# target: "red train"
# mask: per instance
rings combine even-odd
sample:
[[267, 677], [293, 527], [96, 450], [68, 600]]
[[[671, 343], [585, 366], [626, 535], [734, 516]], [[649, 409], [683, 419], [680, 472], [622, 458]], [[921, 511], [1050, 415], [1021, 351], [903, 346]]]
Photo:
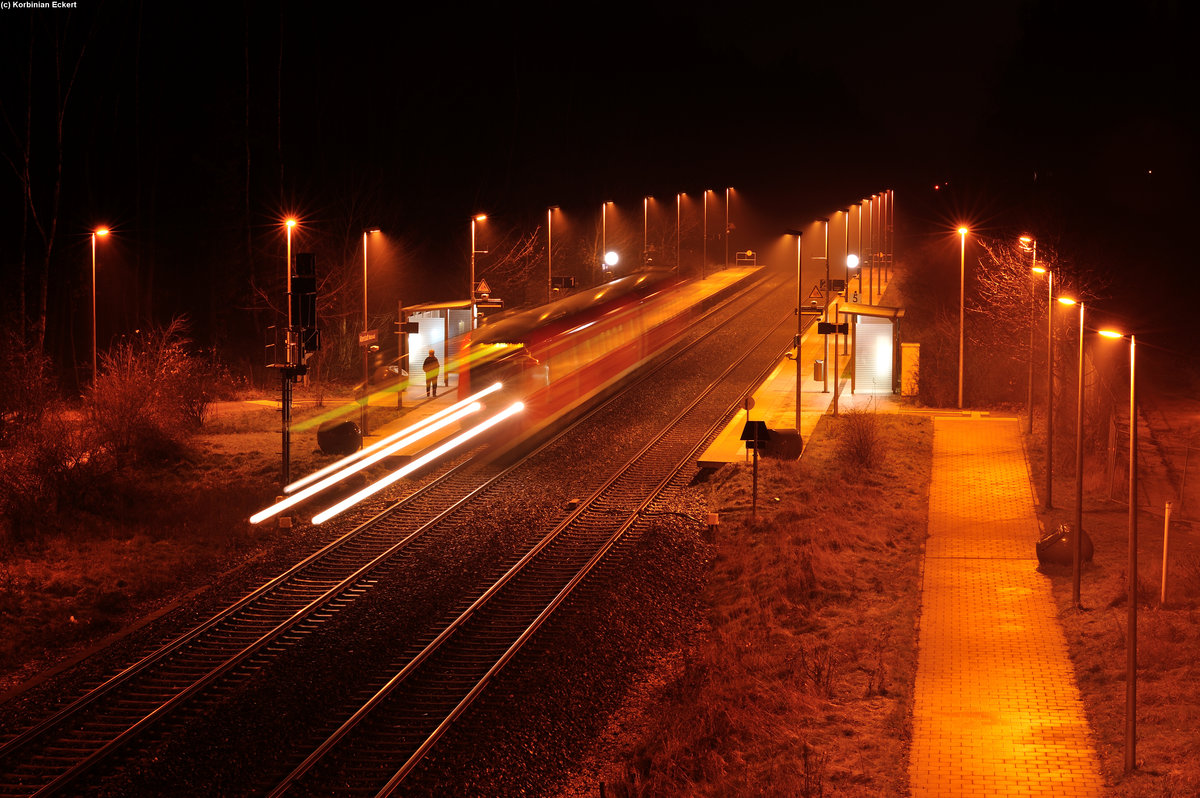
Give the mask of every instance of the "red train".
[[459, 394], [462, 399], [498, 380], [506, 386], [494, 404], [505, 405], [518, 398], [526, 403], [526, 426], [561, 418], [617, 385], [650, 358], [672, 343], [691, 320], [693, 307], [674, 290], [681, 283], [669, 270], [630, 275], [538, 308], [523, 311], [475, 330], [460, 349]]

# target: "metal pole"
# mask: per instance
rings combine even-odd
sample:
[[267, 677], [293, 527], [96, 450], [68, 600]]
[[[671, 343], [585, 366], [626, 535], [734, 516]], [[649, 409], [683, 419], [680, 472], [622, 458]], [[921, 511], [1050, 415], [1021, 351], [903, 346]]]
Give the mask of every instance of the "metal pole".
[[[824, 318], [829, 323], [830, 289], [829, 246], [829, 220], [824, 218], [824, 258], [826, 266]], [[828, 378], [829, 337], [827, 332], [823, 337], [824, 346], [823, 353], [823, 393], [829, 393]]]
[[1054, 407], [1053, 378], [1053, 345], [1054, 341], [1053, 324], [1054, 301], [1053, 294], [1053, 271], [1047, 270], [1048, 284], [1048, 323], [1047, 378], [1046, 447], [1046, 464], [1045, 509], [1052, 509], [1053, 461], [1053, 411]]
[[1164, 508], [1163, 545], [1162, 566], [1160, 590], [1160, 606], [1165, 606], [1167, 594], [1169, 552], [1169, 526], [1170, 518], [1173, 507], [1173, 502], [1167, 501]]
[[[850, 208], [843, 209], [844, 243], [843, 259], [845, 276], [844, 283], [844, 297], [849, 303], [850, 297], [850, 277], [848, 255], [849, 257], [849, 220]], [[843, 347], [842, 354], [849, 355], [849, 335], [847, 334], [843, 339]], [[839, 323], [840, 321], [840, 302], [839, 304]]]
[[701, 276], [703, 279], [706, 275], [707, 255], [707, 197], [711, 190], [705, 189], [703, 196], [703, 232], [702, 255], [702, 261]]
[[1036, 294], [1033, 281], [1033, 269], [1037, 268], [1036, 257], [1036, 240], [1032, 240], [1033, 253], [1032, 260], [1030, 285], [1031, 303], [1031, 313], [1029, 325], [1030, 339], [1029, 367], [1028, 372], [1027, 419], [1026, 430], [1027, 434], [1032, 434], [1033, 414], [1033, 397], [1034, 347], [1035, 331], [1034, 316], [1036, 312]]
[[676, 264], [675, 269], [677, 277], [680, 272], [680, 261], [681, 257], [680, 238], [681, 200], [681, 193], [677, 193], [676, 233]]
[[1137, 603], [1138, 574], [1137, 565], [1137, 438], [1136, 393], [1136, 336], [1130, 335], [1130, 372], [1129, 495], [1128, 524], [1129, 528], [1127, 622], [1126, 642], [1127, 654], [1126, 695], [1126, 719], [1125, 772], [1131, 772], [1136, 766]]
[[965, 283], [965, 242], [966, 232], [964, 228], [960, 233], [960, 301], [958, 355], [958, 378], [957, 407], [961, 410], [963, 403], [963, 357], [964, 327]]
[[730, 209], [729, 205], [731, 188], [727, 187], [725, 191], [725, 231], [724, 235], [725, 243], [725, 252], [724, 265], [725, 269], [729, 269], [729, 248], [730, 226]]
[[475, 285], [476, 226], [476, 218], [472, 216], [471, 223], [470, 268], [469, 289], [470, 317], [471, 321], [470, 328], [472, 330], [476, 329]]
[[547, 253], [547, 275], [548, 279], [547, 290], [547, 303], [551, 302], [553, 298], [552, 259], [552, 218], [553, 208], [549, 208], [547, 212], [547, 236], [548, 240]]
[[1072, 595], [1075, 608], [1081, 608], [1080, 594], [1082, 539], [1083, 535], [1082, 520], [1083, 432], [1083, 355], [1085, 303], [1080, 300], [1079, 305], [1080, 314], [1077, 378], [1076, 455], [1074, 530]]
[[96, 242], [97, 234], [93, 231], [91, 236], [92, 274], [92, 312], [91, 316], [92, 328], [92, 364], [91, 379], [94, 387], [96, 382], [97, 372], [97, 335], [96, 312]]
[[643, 247], [643, 251], [641, 261], [642, 266], [644, 267], [646, 263], [646, 258], [648, 247], [648, 205], [649, 197], [644, 197], [643, 203], [644, 209], [644, 224]]
[[797, 322], [797, 329], [795, 342], [796, 350], [795, 362], [796, 366], [796, 399], [795, 420], [798, 439], [803, 445], [802, 426], [802, 358], [801, 353], [802, 345], [801, 340], [803, 329], [803, 298], [801, 273], [802, 255], [802, 235], [799, 231], [796, 235], [797, 241], [797, 304], [796, 308]]
[[868, 207], [868, 245], [867, 250], [864, 254], [866, 255], [869, 269], [869, 304], [874, 304], [874, 288], [875, 276], [873, 256], [874, 214], [874, 207], [873, 198], [866, 200]]
[[606, 254], [606, 212], [608, 202], [604, 202], [602, 205], [602, 245], [599, 259], [601, 271], [601, 275], [603, 278], [603, 265]]
[[[368, 411], [367, 407], [369, 402], [369, 368], [370, 350], [369, 345], [361, 344], [363, 351], [363, 389], [362, 404], [360, 410], [360, 422], [362, 429], [362, 434], [364, 438], [368, 433]], [[363, 319], [362, 332], [367, 331], [369, 321], [368, 316], [368, 233], [365, 229], [363, 235]]]

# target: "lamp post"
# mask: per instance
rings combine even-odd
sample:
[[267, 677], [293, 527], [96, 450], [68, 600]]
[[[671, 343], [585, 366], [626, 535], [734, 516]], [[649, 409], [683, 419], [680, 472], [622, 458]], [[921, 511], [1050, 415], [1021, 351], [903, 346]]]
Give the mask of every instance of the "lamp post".
[[[1036, 298], [1032, 279], [1030, 283], [1031, 305], [1031, 313], [1029, 326], [1030, 338], [1030, 344], [1027, 399], [1027, 410], [1026, 433], [1031, 435], [1033, 420], [1033, 368], [1034, 326], [1033, 317], [1036, 312]], [[1031, 270], [1035, 273], [1040, 273], [1036, 258], [1036, 239], [1026, 235], [1019, 238], [1023, 248], [1032, 250], [1032, 261]]]
[[[1136, 386], [1136, 336], [1130, 333], [1130, 391], [1129, 405], [1130, 421], [1129, 425], [1128, 536], [1126, 657], [1127, 663], [1126, 684], [1125, 731], [1125, 748], [1124, 769], [1127, 774], [1136, 768], [1136, 691], [1137, 645], [1137, 599], [1138, 591], [1137, 542], [1138, 538], [1137, 519], [1137, 461]], [[1099, 330], [1100, 335], [1109, 338], [1125, 338], [1125, 334], [1110, 330]]]
[[547, 276], [548, 280], [547, 289], [547, 303], [551, 302], [553, 298], [552, 256], [552, 225], [553, 213], [560, 206], [550, 206], [547, 211]]
[[94, 230], [91, 235], [92, 294], [92, 326], [92, 365], [91, 378], [94, 386], [97, 375], [97, 344], [96, 279], [96, 246], [98, 237], [107, 237], [110, 232], [108, 228], [101, 227]]
[[601, 248], [598, 260], [602, 268], [601, 278], [605, 277], [603, 267], [604, 259], [607, 253], [606, 240], [606, 219], [607, 207], [611, 202], [602, 202]]
[[725, 188], [725, 231], [724, 235], [725, 241], [724, 266], [725, 270], [729, 268], [729, 249], [730, 227], [730, 199], [732, 187]]
[[874, 263], [874, 214], [875, 210], [874, 205], [874, 194], [872, 197], [864, 200], [867, 204], [868, 208], [868, 219], [867, 248], [866, 252], [867, 258], [867, 264], [869, 271], [869, 303], [873, 305], [874, 299], [875, 270]]
[[1079, 330], [1077, 380], [1075, 498], [1072, 585], [1072, 597], [1075, 608], [1081, 608], [1080, 590], [1081, 574], [1082, 524], [1083, 432], [1083, 365], [1084, 343], [1085, 302], [1068, 297], [1059, 297], [1058, 301], [1065, 305], [1079, 305]]
[[477, 329], [477, 313], [475, 296], [476, 274], [475, 258], [476, 254], [486, 254], [488, 250], [476, 250], [476, 226], [478, 222], [486, 221], [487, 215], [480, 213], [472, 217], [471, 224], [470, 282], [469, 289], [470, 306], [471, 330]]
[[[824, 309], [825, 321], [830, 322], [828, 317], [830, 302], [830, 275], [829, 252], [829, 218], [820, 219], [824, 227], [824, 259], [826, 267]], [[823, 367], [822, 371], [823, 385], [823, 393], [828, 393], [828, 376], [829, 372], [828, 363], [829, 348], [828, 333], [823, 335]], [[835, 353], [836, 351], [836, 340], [835, 342]]]
[[1054, 343], [1053, 322], [1054, 313], [1053, 282], [1053, 271], [1039, 267], [1047, 275], [1048, 295], [1048, 312], [1047, 383], [1046, 442], [1046, 456], [1045, 465], [1046, 477], [1044, 506], [1046, 510], [1052, 509], [1053, 463], [1053, 411], [1054, 407], [1053, 384], [1053, 347]]
[[703, 225], [702, 260], [701, 276], [702, 280], [706, 276], [707, 260], [707, 199], [712, 190], [706, 189], [705, 188], [703, 195]]
[[280, 370], [281, 380], [281, 486], [286, 486], [290, 481], [290, 427], [293, 367], [297, 364], [293, 356], [293, 325], [291, 291], [292, 232], [297, 223], [296, 219], [290, 217], [284, 220], [286, 235], [286, 263], [285, 267], [286, 281], [287, 327], [285, 333], [285, 367]]
[[643, 198], [643, 217], [644, 219], [643, 234], [642, 267], [646, 266], [648, 247], [648, 203], [651, 197], [647, 196]]
[[795, 409], [795, 422], [798, 439], [802, 442], [802, 370], [801, 341], [803, 330], [803, 300], [801, 270], [802, 260], [802, 232], [798, 230], [788, 231], [796, 237], [797, 249], [796, 273], [797, 277], [797, 304], [796, 308], [797, 324], [795, 340], [796, 352], [795, 356], [796, 376]]
[[681, 204], [682, 192], [677, 193], [676, 212], [676, 261], [675, 270], [677, 277], [680, 272], [681, 249], [680, 242], [681, 220]]
[[[851, 265], [849, 261], [850, 243], [849, 227], [850, 209], [846, 208], [841, 211], [843, 215], [844, 245], [843, 254], [846, 259], [845, 263], [843, 297], [848, 304], [850, 300]], [[842, 354], [849, 355], [849, 334], [843, 337], [843, 347]], [[835, 372], [835, 384], [840, 386], [840, 380]], [[835, 321], [840, 323], [840, 300], [839, 303], [839, 313]]]
[[[362, 331], [366, 332], [369, 324], [368, 309], [368, 239], [370, 234], [380, 232], [379, 227], [365, 228], [363, 234], [363, 312]], [[370, 346], [363, 345], [363, 399], [360, 411], [360, 421], [364, 437], [368, 434], [369, 375]]]
[[965, 285], [965, 239], [969, 229], [964, 226], [957, 229], [960, 236], [960, 302], [959, 325], [958, 358], [958, 378], [957, 407], [961, 410], [963, 403], [963, 360]]

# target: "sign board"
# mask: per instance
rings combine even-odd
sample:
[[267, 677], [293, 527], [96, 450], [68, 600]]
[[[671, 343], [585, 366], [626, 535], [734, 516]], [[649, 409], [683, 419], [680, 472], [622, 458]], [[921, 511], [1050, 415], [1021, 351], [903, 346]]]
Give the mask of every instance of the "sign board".
[[746, 448], [751, 449], [760, 447], [770, 439], [770, 433], [766, 425], [765, 421], [747, 421], [744, 426], [740, 439], [746, 442]]
[[819, 300], [824, 298], [824, 293], [820, 286], [815, 285], [809, 295], [809, 300]]
[[824, 335], [831, 334], [835, 334], [839, 333], [845, 335], [849, 335], [849, 324], [845, 322], [838, 324], [827, 322], [818, 322], [818, 334]]
[[753, 397], [745, 397], [743, 401], [743, 407], [748, 413], [755, 406], [755, 402]]
[[378, 339], [378, 329], [373, 329], [371, 330], [361, 331], [358, 335], [358, 343], [361, 345], [366, 345], [375, 343]]
[[486, 299], [477, 300], [475, 304], [478, 310], [495, 310], [503, 308], [503, 300], [499, 298], [484, 298]]
[[476, 289], [476, 293], [485, 295], [490, 294], [490, 288], [485, 280], [481, 280], [478, 284]]

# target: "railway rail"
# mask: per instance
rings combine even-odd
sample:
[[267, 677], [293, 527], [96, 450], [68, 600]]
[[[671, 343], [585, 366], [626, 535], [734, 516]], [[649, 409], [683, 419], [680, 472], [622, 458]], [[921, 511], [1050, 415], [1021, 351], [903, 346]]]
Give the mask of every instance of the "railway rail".
[[[727, 404], [712, 423], [712, 390], [792, 318], [791, 313], [766, 332], [739, 359], [675, 416], [657, 437], [636, 453], [613, 475], [425, 645], [414, 649], [396, 673], [269, 794], [274, 798], [292, 793], [322, 795], [344, 792], [383, 795], [393, 794], [459, 718], [578, 588], [615, 551], [629, 543], [629, 534], [681, 471], [718, 432], [737, 402]], [[767, 376], [764, 370], [752, 384]]]
[[[414, 541], [497, 484], [521, 463], [505, 468], [477, 464], [467, 459], [345, 534], [211, 618], [134, 663], [54, 713], [0, 744], [0, 795], [49, 795], [67, 789], [178, 710], [250, 666], [261, 667], [372, 589], [383, 570], [394, 565]], [[713, 319], [732, 308], [742, 293], [709, 310]], [[691, 347], [720, 327], [716, 324], [685, 345]]]

